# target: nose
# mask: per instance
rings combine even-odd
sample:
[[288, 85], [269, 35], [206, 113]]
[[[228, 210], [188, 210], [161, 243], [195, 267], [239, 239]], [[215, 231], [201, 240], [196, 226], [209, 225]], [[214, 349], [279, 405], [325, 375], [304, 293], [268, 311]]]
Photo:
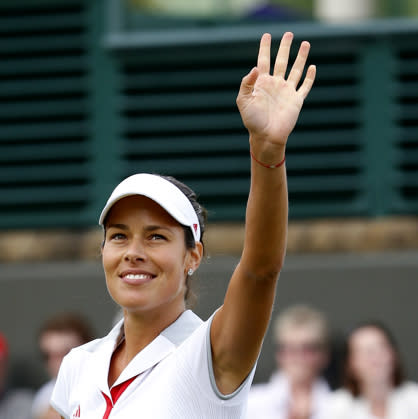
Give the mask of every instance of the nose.
[[133, 240], [127, 248], [124, 257], [125, 261], [129, 262], [133, 262], [144, 261], [146, 258], [145, 250], [143, 244], [139, 241], [141, 240]]

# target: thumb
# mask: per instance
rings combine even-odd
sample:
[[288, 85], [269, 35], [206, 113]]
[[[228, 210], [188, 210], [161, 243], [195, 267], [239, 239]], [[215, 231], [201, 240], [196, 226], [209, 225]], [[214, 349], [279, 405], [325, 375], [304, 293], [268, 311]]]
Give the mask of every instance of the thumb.
[[237, 102], [239, 101], [240, 97], [246, 97], [251, 96], [257, 79], [259, 74], [258, 68], [254, 67], [247, 75], [243, 77], [240, 88], [237, 100]]

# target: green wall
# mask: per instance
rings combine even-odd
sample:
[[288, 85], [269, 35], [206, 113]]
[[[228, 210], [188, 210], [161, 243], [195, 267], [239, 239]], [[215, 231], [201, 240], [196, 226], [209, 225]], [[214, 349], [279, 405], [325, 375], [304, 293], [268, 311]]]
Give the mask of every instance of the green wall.
[[0, 10], [0, 202], [0, 229], [20, 228], [83, 227], [93, 225], [108, 194], [121, 178], [135, 172], [146, 171], [174, 175], [194, 187], [209, 210], [211, 220], [242, 220], [249, 186], [248, 140], [235, 104], [235, 99], [241, 78], [254, 66], [259, 36], [267, 30], [277, 41], [285, 30], [293, 30], [298, 41], [308, 38], [312, 44], [311, 62], [317, 64], [318, 76], [315, 87], [307, 100], [296, 130], [290, 138], [287, 155], [291, 218], [375, 216], [418, 213], [418, 20], [379, 21], [349, 26], [230, 20], [181, 20], [152, 17], [118, 7], [118, 2], [91, 0], [1, 1]]

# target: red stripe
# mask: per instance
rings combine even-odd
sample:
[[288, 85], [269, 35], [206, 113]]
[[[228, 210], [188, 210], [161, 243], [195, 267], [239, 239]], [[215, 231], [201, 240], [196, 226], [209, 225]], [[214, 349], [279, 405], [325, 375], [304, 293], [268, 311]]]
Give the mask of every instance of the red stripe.
[[128, 387], [135, 379], [138, 376], [136, 376], [118, 385], [113, 387], [110, 391], [112, 399], [109, 398], [106, 394], [102, 392], [103, 397], [105, 398], [106, 404], [106, 410], [103, 419], [108, 419], [109, 416], [114, 406], [123, 393]]

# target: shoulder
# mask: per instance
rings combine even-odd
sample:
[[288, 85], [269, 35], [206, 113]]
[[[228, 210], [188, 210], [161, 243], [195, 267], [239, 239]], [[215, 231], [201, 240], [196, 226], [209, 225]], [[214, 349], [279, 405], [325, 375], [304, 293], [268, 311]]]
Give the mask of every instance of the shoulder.
[[63, 358], [67, 364], [74, 362], [79, 362], [86, 358], [90, 358], [92, 354], [93, 354], [101, 348], [106, 338], [100, 338], [74, 348], [70, 350], [70, 352]]
[[[190, 326], [188, 335], [177, 347], [175, 353], [176, 371], [176, 376], [181, 380], [185, 382], [193, 382], [193, 387], [199, 390], [200, 397], [205, 396], [215, 404], [221, 404], [226, 408], [230, 405], [242, 404], [246, 401], [254, 373], [254, 369], [235, 392], [224, 396], [217, 387], [213, 371], [210, 335], [211, 324], [215, 313], [206, 321], [202, 321], [193, 312], [187, 312], [186, 317]], [[173, 342], [173, 337], [169, 339]], [[167, 333], [163, 334], [167, 337]]]
[[355, 403], [354, 399], [351, 394], [346, 389], [340, 389], [335, 391], [328, 395], [327, 403], [322, 407], [320, 419], [352, 419], [353, 408], [353, 404]]
[[333, 402], [338, 403], [352, 403], [354, 400], [354, 398], [350, 392], [345, 389], [339, 389], [331, 393], [331, 398]]
[[338, 389], [330, 394], [328, 397], [328, 410], [331, 414], [331, 417], [335, 415], [335, 418], [345, 417], [344, 415], [351, 410], [356, 403], [356, 399], [352, 396], [350, 392], [344, 389]]
[[69, 383], [74, 383], [80, 375], [92, 370], [92, 368], [96, 367], [99, 361], [102, 357], [96, 355], [100, 352], [106, 350], [107, 346], [114, 348], [114, 343], [110, 341], [106, 338], [97, 339], [80, 346], [72, 349], [63, 359], [60, 368], [57, 382], [55, 387], [61, 387], [63, 381]]
[[191, 340], [199, 331], [199, 329], [205, 329], [210, 321], [203, 322], [195, 313], [190, 310], [186, 310], [180, 317], [163, 331], [162, 330], [161, 335], [165, 337], [177, 347]]
[[413, 401], [418, 405], [418, 383], [413, 382], [409, 381], [404, 383], [399, 387], [395, 390], [395, 397]]

